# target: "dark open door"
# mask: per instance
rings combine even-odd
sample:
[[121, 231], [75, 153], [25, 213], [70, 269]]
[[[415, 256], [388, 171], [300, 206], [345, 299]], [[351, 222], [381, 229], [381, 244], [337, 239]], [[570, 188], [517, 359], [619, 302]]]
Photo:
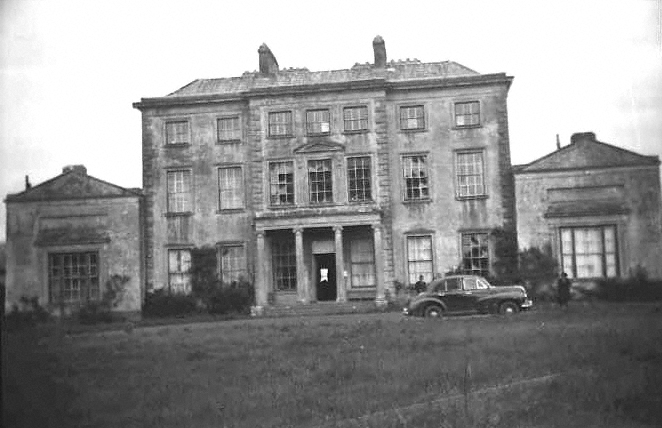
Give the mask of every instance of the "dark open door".
[[317, 301], [335, 301], [337, 297], [335, 254], [316, 254], [315, 256], [317, 269], [316, 273]]

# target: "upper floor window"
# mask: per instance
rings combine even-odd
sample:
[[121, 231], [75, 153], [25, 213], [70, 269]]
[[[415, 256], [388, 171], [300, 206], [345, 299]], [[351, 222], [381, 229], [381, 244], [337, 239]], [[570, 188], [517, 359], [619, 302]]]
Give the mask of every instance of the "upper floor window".
[[269, 123], [269, 137], [291, 137], [293, 133], [292, 111], [284, 111], [282, 112], [271, 112], [268, 117]]
[[368, 130], [368, 108], [365, 106], [358, 106], [356, 107], [347, 107], [343, 109], [344, 130], [346, 132]]
[[424, 106], [401, 106], [400, 109], [400, 130], [418, 130], [425, 129]]
[[331, 161], [330, 159], [325, 159], [323, 160], [312, 160], [308, 162], [308, 169], [310, 197], [310, 202], [315, 204], [319, 203], [333, 202], [332, 176]]
[[478, 152], [472, 152], [456, 153], [457, 193], [459, 197], [467, 197], [484, 196], [486, 192], [484, 181], [484, 172], [483, 151]]
[[425, 200], [429, 198], [428, 177], [428, 171], [426, 159], [426, 156], [422, 155], [416, 155], [414, 156], [407, 156], [403, 157], [403, 174], [405, 182], [405, 194], [404, 199], [408, 201]]
[[244, 246], [240, 244], [234, 244], [232, 245], [220, 245], [218, 248], [219, 272], [219, 276], [224, 284], [231, 284], [247, 278], [246, 260]]
[[237, 209], [244, 208], [244, 196], [242, 167], [225, 167], [218, 169], [219, 206], [219, 210], [230, 209]]
[[275, 206], [282, 205], [289, 205], [294, 204], [294, 175], [293, 164], [290, 160], [286, 162], [276, 162], [270, 163], [270, 204]]
[[306, 112], [306, 117], [307, 135], [328, 135], [330, 132], [330, 114], [329, 110], [326, 109], [322, 110], [311, 110]]
[[489, 258], [488, 235], [487, 233], [465, 233], [461, 235], [462, 247], [462, 269], [463, 273], [484, 276], [488, 276], [489, 272]]
[[174, 213], [191, 212], [191, 170], [167, 171], [167, 211], [170, 213]]
[[432, 236], [428, 235], [421, 236], [411, 236], [407, 237], [407, 251], [408, 273], [409, 284], [414, 285], [422, 275], [424, 280], [429, 283], [433, 278]]
[[356, 157], [347, 159], [347, 167], [348, 187], [349, 201], [351, 202], [368, 201], [372, 199], [371, 192], [371, 168], [370, 157]]
[[233, 116], [231, 117], [226, 117], [217, 119], [217, 137], [219, 142], [236, 142], [241, 140], [241, 124], [239, 116]]
[[618, 276], [617, 253], [616, 227], [612, 225], [604, 226], [561, 228], [561, 252], [563, 271], [567, 273], [570, 278], [583, 278], [614, 277]]
[[469, 102], [465, 102], [455, 103], [455, 125], [458, 127], [462, 127], [475, 126], [480, 125], [480, 103], [477, 101], [473, 101]]
[[185, 120], [181, 120], [177, 121], [170, 121], [166, 122], [166, 145], [177, 145], [188, 144], [190, 143], [190, 139], [189, 122]]

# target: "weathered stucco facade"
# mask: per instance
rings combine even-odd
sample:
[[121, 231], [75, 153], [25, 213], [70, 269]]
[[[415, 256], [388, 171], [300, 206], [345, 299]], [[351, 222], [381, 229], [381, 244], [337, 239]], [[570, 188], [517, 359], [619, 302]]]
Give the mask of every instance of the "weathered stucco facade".
[[605, 277], [626, 277], [639, 267], [643, 267], [652, 278], [662, 278], [662, 226], [659, 160], [656, 156], [643, 156], [596, 140], [595, 133], [587, 132], [572, 135], [571, 144], [529, 164], [515, 167], [517, 229], [520, 248], [543, 247], [549, 244], [560, 265], [572, 278], [588, 280]]
[[139, 312], [142, 306], [143, 288], [141, 221], [141, 191], [122, 188], [87, 175], [85, 167], [78, 165], [64, 168], [61, 175], [19, 193], [8, 195], [5, 201], [7, 206], [7, 279], [7, 292], [5, 304], [7, 308], [20, 304], [21, 297], [31, 298], [37, 297], [40, 304], [56, 312], [62, 309], [69, 310], [88, 301], [99, 300], [104, 292], [106, 284], [115, 274], [127, 277], [122, 297], [114, 311]]
[[487, 273], [493, 260], [489, 232], [495, 228], [514, 229], [514, 188], [511, 171], [506, 100], [512, 78], [503, 74], [480, 74], [454, 62], [387, 61], [383, 39], [374, 39], [375, 64], [358, 64], [347, 70], [311, 72], [306, 69], [281, 69], [266, 44], [259, 48], [260, 71], [233, 78], [196, 80], [166, 97], [146, 98], [133, 105], [143, 113], [143, 180], [145, 200], [146, 288], [189, 291], [190, 248], [217, 247], [219, 276], [226, 282], [245, 278], [255, 284], [258, 306], [327, 300], [372, 299], [381, 304], [397, 282], [412, 283], [421, 275], [427, 280], [461, 264], [468, 270]]

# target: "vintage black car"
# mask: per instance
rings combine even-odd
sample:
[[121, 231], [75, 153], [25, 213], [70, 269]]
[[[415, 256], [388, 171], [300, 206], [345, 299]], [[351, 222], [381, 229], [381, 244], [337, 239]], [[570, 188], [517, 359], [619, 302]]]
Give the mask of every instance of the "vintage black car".
[[440, 317], [449, 313], [491, 313], [510, 314], [528, 309], [532, 306], [532, 302], [528, 297], [525, 288], [519, 285], [507, 286], [493, 286], [484, 278], [474, 275], [453, 275], [432, 281], [425, 290], [409, 300], [402, 312], [406, 315], [413, 315], [429, 317]]

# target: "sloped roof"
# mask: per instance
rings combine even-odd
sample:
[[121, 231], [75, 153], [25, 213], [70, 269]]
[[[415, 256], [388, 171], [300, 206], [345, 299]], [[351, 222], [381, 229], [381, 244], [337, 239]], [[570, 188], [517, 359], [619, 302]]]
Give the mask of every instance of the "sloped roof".
[[592, 132], [573, 134], [571, 144], [538, 159], [528, 164], [514, 166], [514, 174], [534, 172], [556, 171], [582, 169], [588, 169], [631, 166], [650, 166], [659, 165], [661, 160], [656, 156], [645, 156], [613, 145], [598, 141]]
[[6, 202], [26, 202], [50, 200], [63, 200], [97, 198], [126, 197], [129, 196], [141, 196], [140, 192], [134, 189], [127, 189], [107, 182], [88, 175], [86, 169], [82, 166], [76, 166], [72, 167], [65, 167], [62, 174], [19, 193], [7, 195]]
[[277, 87], [294, 87], [312, 85], [369, 81], [376, 79], [383, 79], [394, 82], [412, 79], [439, 78], [444, 78], [464, 76], [479, 76], [479, 73], [453, 61], [423, 63], [418, 60], [409, 60], [405, 61], [390, 61], [384, 69], [368, 64], [355, 64], [351, 69], [312, 72], [305, 68], [297, 68], [281, 69], [276, 73], [267, 75], [257, 72], [246, 72], [240, 77], [205, 79], [198, 79], [175, 91], [167, 96], [167, 98], [204, 95], [223, 95], [236, 94], [253, 90], [265, 89]]

